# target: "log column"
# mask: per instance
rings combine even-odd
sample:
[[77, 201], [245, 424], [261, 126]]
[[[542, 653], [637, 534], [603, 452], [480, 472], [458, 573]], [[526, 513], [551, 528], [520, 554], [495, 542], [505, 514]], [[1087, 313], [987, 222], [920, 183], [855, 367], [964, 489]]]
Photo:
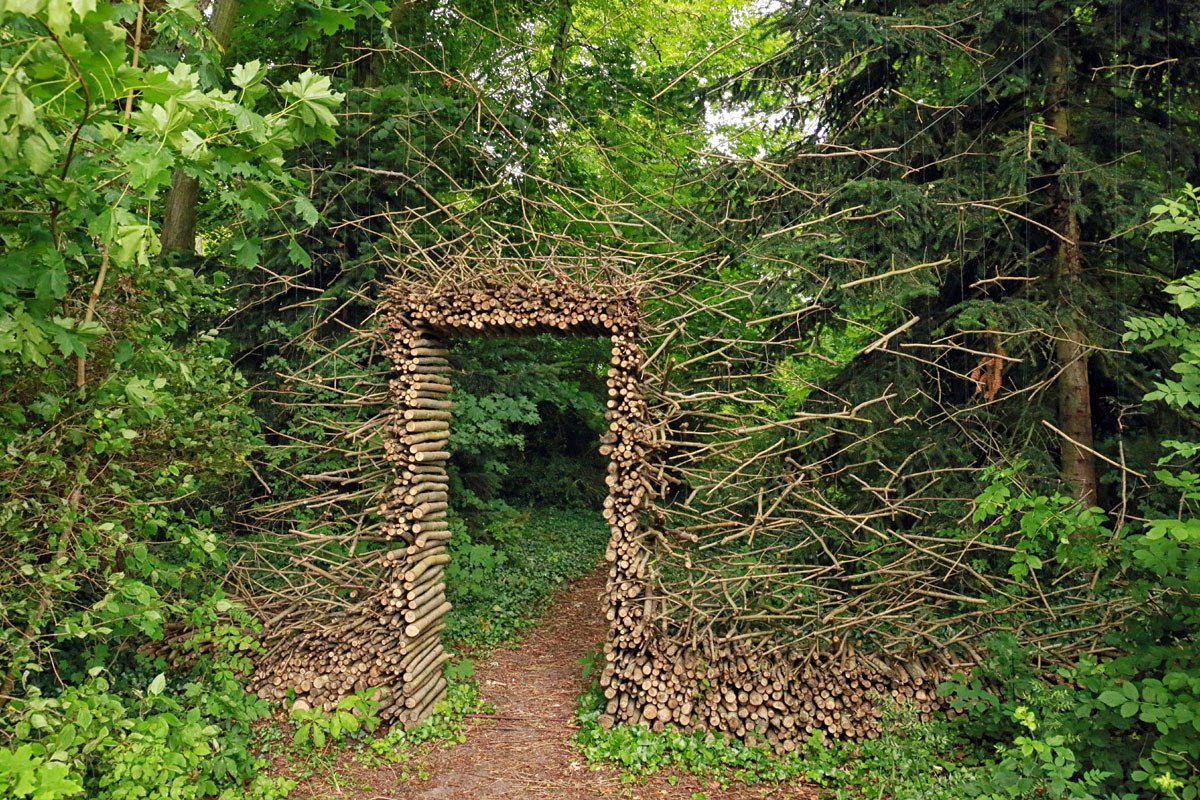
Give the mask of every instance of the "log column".
[[390, 354], [395, 372], [389, 384], [391, 400], [385, 448], [393, 469], [393, 484], [384, 508], [385, 532], [402, 546], [392, 551], [385, 594], [398, 634], [393, 660], [394, 701], [385, 711], [384, 718], [410, 725], [422, 720], [436, 702], [444, 697], [447, 686], [441, 667], [449, 656], [443, 651], [439, 635], [451, 605], [446, 599], [443, 568], [449, 562], [448, 479], [445, 467], [449, 458], [450, 390], [448, 352], [444, 340], [430, 327], [399, 317], [392, 319]]

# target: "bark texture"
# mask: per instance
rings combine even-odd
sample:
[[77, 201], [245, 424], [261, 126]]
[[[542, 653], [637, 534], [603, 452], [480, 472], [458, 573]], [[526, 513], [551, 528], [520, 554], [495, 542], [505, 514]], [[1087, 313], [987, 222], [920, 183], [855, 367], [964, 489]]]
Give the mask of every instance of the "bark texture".
[[[165, 202], [164, 218], [160, 237], [162, 254], [166, 256], [172, 253], [184, 251], [194, 252], [195, 248], [197, 213], [199, 198], [199, 181], [182, 170], [176, 170], [172, 177], [172, 184]], [[221, 58], [229, 46], [239, 8], [239, 0], [216, 0], [209, 23], [211, 35], [219, 49]]]
[[[1096, 459], [1091, 452], [1094, 448], [1091, 391], [1088, 371], [1089, 351], [1086, 334], [1075, 300], [1082, 278], [1084, 266], [1080, 243], [1081, 231], [1073, 197], [1065, 185], [1067, 165], [1062, 163], [1057, 186], [1054, 225], [1060, 236], [1054, 255], [1053, 277], [1060, 296], [1059, 330], [1055, 332], [1055, 356], [1059, 373], [1057, 385], [1057, 407], [1060, 427], [1068, 439], [1062, 443], [1060, 461], [1062, 479], [1076, 499], [1089, 507], [1097, 502]], [[1069, 52], [1061, 49], [1052, 63], [1047, 121], [1055, 136], [1065, 145], [1069, 145], [1072, 138], [1069, 75]]]

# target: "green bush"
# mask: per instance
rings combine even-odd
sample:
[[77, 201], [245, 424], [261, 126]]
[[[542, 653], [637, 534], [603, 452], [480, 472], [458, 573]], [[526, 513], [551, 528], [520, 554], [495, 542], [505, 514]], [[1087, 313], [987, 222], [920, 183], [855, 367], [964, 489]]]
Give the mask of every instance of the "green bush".
[[327, 713], [321, 709], [293, 706], [290, 715], [296, 725], [293, 735], [293, 744], [301, 750], [322, 750], [329, 744], [340, 744], [345, 738], [363, 732], [373, 732], [379, 723], [378, 713], [379, 703], [374, 699], [375, 689], [369, 689], [342, 697], [333, 710]]
[[12, 796], [37, 798], [84, 797], [97, 800], [125, 800], [129, 798], [155, 798], [187, 800], [215, 796], [224, 788], [240, 786], [254, 777], [263, 765], [251, 750], [252, 723], [266, 714], [266, 703], [244, 691], [242, 677], [219, 664], [205, 663], [198, 676], [169, 687], [165, 674], [157, 674], [141, 690], [130, 691], [127, 685], [118, 687], [96, 667], [88, 678], [52, 695], [31, 687], [26, 697], [11, 702], [8, 712], [13, 749], [0, 749], [0, 788], [9, 779]]
[[[274, 796], [281, 787], [257, 776], [260, 764], [251, 751], [251, 726], [266, 706], [244, 690], [254, 625], [222, 590], [231, 499], [248, 473], [247, 458], [261, 442], [247, 387], [213, 323], [230, 312], [228, 271], [255, 265], [262, 219], [292, 205], [316, 213], [285, 164], [284, 153], [318, 137], [331, 138], [339, 100], [326, 78], [309, 72], [269, 82], [261, 60], [222, 70], [206, 32], [205, 17], [195, 0], [164, 3], [0, 2], [0, 285], [0, 729], [0, 796], [24, 798], [186, 798]], [[204, 196], [219, 205], [219, 235], [206, 237], [207, 260], [159, 253], [165, 197], [181, 170], [198, 178]], [[200, 211], [201, 231], [213, 222]]]

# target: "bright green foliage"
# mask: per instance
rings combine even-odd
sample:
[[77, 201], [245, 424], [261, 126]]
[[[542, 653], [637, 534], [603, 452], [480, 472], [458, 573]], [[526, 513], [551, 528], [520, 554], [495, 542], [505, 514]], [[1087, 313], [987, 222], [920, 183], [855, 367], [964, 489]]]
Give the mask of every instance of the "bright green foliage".
[[255, 264], [238, 223], [258, 221], [291, 199], [296, 185], [283, 168], [283, 153], [314, 136], [331, 139], [339, 97], [331, 91], [328, 78], [307, 71], [273, 93], [264, 82], [268, 69], [258, 60], [232, 68], [228, 85], [213, 84], [211, 64], [184, 62], [170, 49], [181, 45], [203, 54], [202, 19], [193, 2], [170, 3], [145, 23], [158, 31], [158, 50], [142, 54], [137, 68], [123, 26], [135, 9], [111, 3], [32, 2], [0, 5], [0, 132], [0, 184], [5, 196], [4, 255], [0, 262], [0, 368], [45, 367], [52, 361], [83, 353], [104, 329], [105, 313], [94, 319], [82, 312], [86, 294], [102, 270], [111, 270], [109, 285], [124, 281], [128, 291], [152, 292], [168, 302], [194, 294], [192, 276], [161, 270], [156, 263], [160, 204], [176, 168], [195, 175], [220, 199], [225, 239], [216, 250], [246, 266]]
[[329, 744], [338, 744], [346, 738], [362, 731], [368, 733], [373, 731], [379, 724], [378, 715], [379, 703], [374, 699], [375, 689], [370, 689], [342, 697], [328, 714], [319, 708], [292, 708], [290, 715], [296, 725], [293, 735], [293, 743], [297, 748], [319, 750], [323, 749]]
[[[363, 767], [375, 768], [387, 765], [413, 765], [415, 776], [424, 779], [427, 775], [423, 757], [436, 748], [448, 747], [465, 741], [469, 717], [494, 711], [480, 698], [477, 684], [469, 679], [469, 661], [447, 667], [448, 687], [446, 697], [434, 705], [429, 717], [411, 730], [395, 725], [382, 734], [373, 734], [376, 725], [378, 705], [367, 692], [357, 693], [343, 700], [333, 712], [326, 713], [316, 709], [293, 710], [292, 717], [297, 723], [290, 746], [285, 744], [280, 731], [269, 727], [261, 728], [255, 746], [282, 759], [282, 773], [287, 776], [264, 787], [253, 783], [246, 789], [245, 800], [271, 800], [275, 787], [282, 787], [284, 796], [296, 783], [312, 778], [327, 781], [335, 788], [346, 790]], [[401, 772], [402, 780], [411, 775], [407, 766]], [[243, 796], [230, 793], [227, 800], [240, 800]]]
[[894, 316], [894, 310], [882, 303], [865, 308], [849, 310], [848, 319], [831, 320], [818, 324], [813, 331], [809, 352], [804, 355], [783, 359], [776, 368], [773, 378], [787, 392], [788, 402], [782, 404], [781, 413], [793, 412], [815, 391], [819, 391], [821, 386], [834, 379], [857, 357], [862, 348], [878, 337], [878, 330], [885, 328]]
[[[0, 487], [0, 746], [16, 777], [5, 796], [116, 798], [197, 798], [241, 790], [261, 766], [249, 750], [250, 724], [267, 710], [243, 689], [257, 624], [227, 597], [219, 582], [227, 560], [231, 489], [242, 480], [260, 428], [246, 400], [247, 388], [213, 322], [230, 309], [227, 269], [254, 265], [259, 222], [297, 204], [311, 223], [312, 209], [296, 199], [297, 182], [285, 167], [285, 153], [310, 140], [331, 138], [339, 99], [325, 77], [309, 72], [275, 83], [257, 59], [223, 72], [210, 55], [202, 14], [192, 0], [147, 5], [141, 42], [132, 42], [138, 4], [37, 1], [0, 3]], [[177, 170], [199, 177], [204, 206], [206, 265], [164, 261], [158, 251], [165, 195]], [[257, 778], [246, 791], [266, 797], [278, 788]]]
[[469, 531], [460, 521], [453, 521], [454, 533], [450, 541], [451, 562], [446, 569], [447, 593], [454, 607], [447, 619], [447, 641], [467, 647], [492, 646], [509, 641], [534, 622], [555, 590], [595, 569], [601, 561], [610, 531], [600, 515], [542, 508], [535, 511], [511, 511], [494, 514], [484, 529]]
[[816, 732], [803, 747], [788, 755], [777, 754], [761, 743], [726, 740], [701, 731], [681, 731], [672, 727], [657, 733], [642, 725], [618, 725], [606, 731], [599, 722], [606, 699], [595, 685], [579, 698], [578, 719], [581, 727], [574, 740], [590, 764], [608, 764], [622, 771], [623, 779], [631, 779], [665, 769], [676, 769], [718, 781], [723, 788], [735, 782], [751, 785], [801, 783], [816, 784], [826, 790], [826, 795], [840, 800], [854, 798], [952, 798], [966, 796], [953, 793], [966, 782], [956, 773], [958, 759], [949, 751], [956, 738], [944, 725], [921, 723], [914, 712], [885, 705], [882, 737], [860, 743], [827, 742]]
[[[1133, 614], [1123, 625], [1102, 635], [1102, 657], [1084, 657], [1072, 666], [1059, 668], [1056, 682], [1047, 682], [1026, 664], [1028, 655], [1016, 639], [996, 640], [991, 661], [968, 678], [962, 676], [944, 686], [955, 708], [970, 712], [963, 730], [974, 739], [1009, 740], [999, 759], [977, 780], [981, 797], [1011, 797], [1043, 787], [1049, 796], [1104, 797], [1115, 791], [1127, 796], [1200, 797], [1200, 550], [1200, 526], [1196, 519], [1197, 478], [1192, 468], [1197, 444], [1170, 440], [1154, 476], [1173, 516], [1150, 509], [1146, 523], [1110, 532], [1101, 518], [1093, 515], [1066, 526], [1055, 547], [1072, 547], [1082, 555], [1078, 565], [1095, 569], [1100, 588], [1113, 604], [1133, 606]], [[1130, 320], [1125, 340], [1147, 349], [1167, 348], [1180, 359], [1170, 367], [1182, 381], [1158, 380], [1145, 399], [1162, 401], [1190, 415], [1200, 406], [1200, 392], [1188, 381], [1199, 329], [1194, 319], [1196, 276], [1190, 276], [1167, 287], [1177, 313]], [[1157, 209], [1171, 214], [1157, 223], [1159, 232], [1189, 231], [1198, 217], [1178, 202]], [[989, 488], [981, 499], [1027, 516], [1036, 498], [998, 494]], [[1053, 498], [1043, 498], [1042, 508], [1054, 508]], [[1087, 563], [1089, 549], [1094, 550], [1093, 564]], [[1116, 569], [1101, 569], [1110, 560]]]
[[[1047, 542], [1065, 559], [1097, 574], [1098, 588], [1114, 606], [1133, 608], [1127, 622], [1101, 635], [1102, 657], [1085, 657], [1047, 677], [1034, 667], [1030, 650], [1013, 636], [996, 636], [989, 644], [990, 659], [967, 676], [957, 675], [941, 687], [954, 708], [968, 715], [953, 727], [976, 746], [985, 742], [1001, 743], [999, 758], [971, 771], [963, 796], [1018, 797], [1041, 789], [1050, 797], [1104, 798], [1115, 792], [1124, 797], [1150, 797], [1165, 774], [1178, 783], [1178, 797], [1200, 797], [1200, 775], [1195, 768], [1200, 752], [1200, 661], [1196, 635], [1200, 628], [1200, 557], [1190, 515], [1177, 519], [1149, 521], [1141, 531], [1129, 527], [1113, 533], [1105, 520], [1093, 516], [1062, 528], [1062, 511], [1047, 512], [1060, 505], [1052, 498], [1014, 494], [999, 501], [995, 483], [976, 503], [999, 504], [1000, 512], [1024, 523], [1033, 514], [1042, 526], [1054, 519]], [[1038, 569], [1036, 549], [1013, 552], [1013, 569], [1033, 579]], [[1062, 556], [1062, 548], [1070, 548], [1075, 555]], [[1079, 510], [1066, 508], [1067, 520]]]
[[[988, 483], [974, 500], [971, 521], [981, 525], [978, 535], [985, 542], [1004, 542], [1011, 547], [1008, 575], [1020, 582], [1052, 561], [1060, 568], [1097, 567], [1105, 565], [1106, 557], [1102, 544], [1110, 538], [1104, 527], [1105, 515], [1098, 507], [1083, 508], [1071, 498], [1057, 492], [1049, 496], [1036, 494], [1018, 484], [1018, 476], [1027, 465], [1019, 462], [1001, 469], [988, 468], [982, 471], [980, 478]], [[1006, 536], [1015, 527], [1017, 536]]]
[[[1148, 401], [1162, 401], [1185, 412], [1193, 412], [1200, 407], [1200, 332], [1180, 315], [1168, 313], [1153, 317], [1136, 317], [1127, 321], [1123, 342], [1137, 344], [1144, 351], [1170, 347], [1178, 359], [1170, 366], [1177, 378], [1155, 381], [1155, 388], [1143, 398]], [[1155, 234], [1182, 233], [1200, 242], [1200, 196], [1195, 188], [1189, 185], [1182, 190], [1178, 198], [1169, 199], [1152, 210], [1158, 217], [1153, 228]], [[1181, 313], [1200, 307], [1200, 273], [1191, 273], [1169, 284], [1165, 290]], [[1173, 441], [1170, 446], [1185, 458], [1197, 452]]]
[[[1091, 635], [1068, 609], [1042, 617], [1042, 598], [1065, 576], [1086, 575], [1112, 608], [1134, 608], [1130, 621], [1095, 642], [1098, 656], [1039, 674], [1021, 637], [995, 639], [985, 664], [945, 687], [964, 720], [925, 727], [898, 712], [883, 739], [856, 747], [813, 745], [782, 761], [751, 745], [632, 728], [601, 732], [593, 709], [579, 737], [590, 758], [615, 758], [633, 773], [664, 764], [756, 781], [808, 776], [844, 796], [997, 797], [1196, 796], [1200, 735], [1198, 445], [1189, 435], [1200, 400], [1200, 278], [1188, 275], [1194, 242], [1122, 238], [1152, 201], [1199, 162], [1195, 4], [1166, 2], [1160, 15], [1135, 2], [800, 0], [786, 3], [578, 0], [248, 2], [224, 59], [212, 49], [197, 2], [147, 3], [142, 42], [132, 41], [139, 4], [64, 0], [0, 0], [0, 704], [0, 794], [19, 798], [280, 797], [288, 785], [261, 777], [250, 725], [268, 710], [243, 690], [257, 625], [222, 589], [239, 505], [264, 490], [246, 467], [264, 440], [282, 445], [265, 458], [272, 499], [295, 500], [313, 491], [303, 475], [353, 470], [357, 459], [309, 447], [330, 426], [359, 426], [375, 409], [339, 406], [341, 395], [280, 379], [333, 350], [373, 309], [382, 237], [395, 237], [396, 258], [482, 247], [501, 256], [701, 250], [725, 259], [715, 281], [693, 291], [746, 320], [751, 302], [724, 303], [721, 278], [759, 278], [755, 317], [814, 305], [800, 323], [809, 351], [771, 355], [751, 396], [784, 396], [766, 415], [828, 410], [896, 387], [896, 401], [863, 410], [880, 435], [838, 422], [795, 444], [827, 467], [813, 485], [848, 510], [864, 511], [864, 486], [895, 486], [897, 508], [920, 482], [890, 481], [898, 457], [944, 480], [949, 499], [887, 522], [906, 532], [994, 546], [972, 566], [1006, 580], [971, 601], [1036, 609], [1037, 635]], [[512, 640], [563, 583], [596, 567], [609, 533], [601, 520], [544, 506], [593, 507], [601, 494], [605, 343], [584, 338], [457, 342], [452, 492], [458, 506], [448, 574], [451, 643], [480, 647]], [[981, 408], [967, 358], [929, 365], [858, 352], [896, 322], [919, 315], [909, 337], [954, 337], [972, 352], [1006, 351], [1001, 398], [1054, 373], [1047, 333], [1059, 331], [1061, 307], [1075, 308], [1092, 343], [1098, 449], [1150, 477], [1122, 496], [1118, 474], [1103, 488], [1108, 512], [1075, 507], [1057, 488], [1050, 393]], [[373, 702], [356, 695], [330, 714], [297, 710], [294, 751], [312, 759], [373, 726]], [[447, 704], [415, 732], [394, 731], [366, 746], [388, 760], [423, 742], [460, 739], [479, 702], [473, 686], [453, 682]], [[198, 253], [160, 258], [164, 196], [178, 174], [200, 180]], [[844, 544], [830, 519], [828, 542], [794, 556], [806, 565], [868, 553], [871, 580], [885, 581], [900, 544]], [[1060, 281], [1051, 259], [1065, 208], [1079, 218], [1086, 281]], [[1158, 207], [1157, 231], [1200, 238], [1196, 192], [1190, 189]], [[320, 365], [348, 383], [387, 369], [366, 346]], [[1069, 73], [1072, 131], [1057, 136], [1046, 119], [1057, 69]], [[795, 158], [824, 146], [899, 148], [882, 158]], [[356, 519], [319, 510], [297, 522], [344, 534]], [[766, 595], [731, 598], [731, 612], [778, 612]], [[260, 383], [299, 403], [285, 411], [249, 394]], [[1121, 422], [1118, 408], [1143, 395], [1159, 409]], [[706, 146], [756, 159], [716, 170]], [[772, 571], [746, 546], [729, 569]], [[357, 553], [339, 541], [320, 552], [332, 562]], [[941, 414], [956, 420], [953, 436], [925, 424]], [[712, 320], [686, 333], [697, 337], [725, 323]], [[1133, 316], [1123, 341], [1112, 321]], [[1004, 625], [1031, 631], [1023, 612]], [[1153, 281], [1168, 283], [1169, 314]], [[772, 443], [748, 436], [746, 452]]]
[[162, 672], [136, 691], [111, 683], [97, 667], [89, 677], [54, 695], [32, 690], [27, 697], [10, 703], [10, 734], [17, 744], [15, 752], [0, 749], [0, 758], [47, 763], [46, 771], [38, 770], [44, 781], [55, 775], [73, 784], [76, 791], [48, 797], [127, 798], [205, 798], [250, 779], [263, 765], [248, 749], [252, 737], [250, 723], [265, 713], [265, 704], [244, 692], [239, 674], [245, 665], [206, 663], [205, 674], [170, 687]]
[[68, 777], [69, 769], [65, 763], [51, 763], [34, 745], [21, 745], [14, 751], [0, 748], [0, 790], [4, 791], [6, 796], [16, 798], [32, 798], [36, 800], [53, 800], [78, 796], [84, 790], [80, 783]]

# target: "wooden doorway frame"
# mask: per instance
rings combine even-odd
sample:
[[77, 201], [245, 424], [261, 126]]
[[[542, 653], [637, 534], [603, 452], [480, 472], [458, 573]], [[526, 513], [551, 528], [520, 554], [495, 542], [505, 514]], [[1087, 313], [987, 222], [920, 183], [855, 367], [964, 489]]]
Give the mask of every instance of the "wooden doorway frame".
[[608, 378], [608, 430], [601, 438], [601, 451], [609, 459], [604, 514], [611, 528], [606, 558], [610, 566], [606, 610], [610, 628], [605, 648], [611, 670], [618, 655], [642, 649], [651, 637], [645, 619], [647, 565], [651, 555], [642, 512], [649, 499], [646, 460], [654, 448], [643, 386], [644, 353], [639, 343], [641, 307], [634, 296], [604, 296], [573, 283], [541, 281], [527, 284], [478, 286], [460, 291], [394, 292], [387, 296], [383, 318], [393, 370], [389, 385], [390, 402], [385, 435], [386, 456], [394, 473], [383, 511], [386, 536], [404, 546], [389, 551], [381, 593], [396, 644], [388, 678], [393, 690], [383, 716], [410, 726], [423, 720], [448, 689], [442, 666], [448, 658], [439, 639], [450, 604], [446, 599], [443, 568], [449, 560], [448, 483], [446, 469], [452, 410], [448, 397], [452, 387], [448, 342], [454, 336], [504, 336], [542, 334], [602, 336], [612, 342]]

